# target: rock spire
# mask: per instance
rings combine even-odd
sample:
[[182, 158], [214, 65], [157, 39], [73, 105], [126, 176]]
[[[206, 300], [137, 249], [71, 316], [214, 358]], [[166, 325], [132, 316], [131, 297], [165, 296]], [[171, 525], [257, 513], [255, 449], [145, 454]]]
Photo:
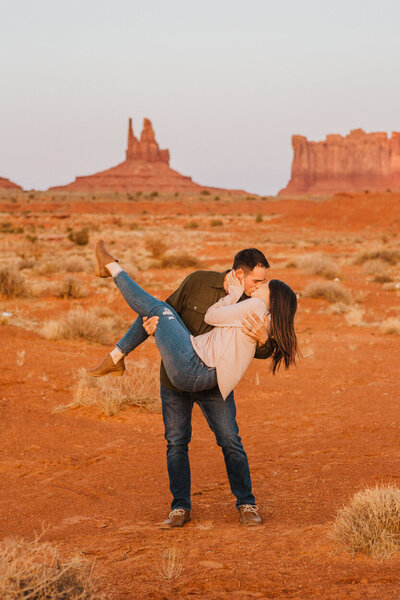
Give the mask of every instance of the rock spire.
[[150, 120], [146, 118], [144, 119], [142, 132], [140, 137], [140, 141], [136, 138], [133, 131], [132, 120], [133, 119], [129, 118], [128, 133], [128, 143], [126, 153], [126, 161], [137, 160], [142, 160], [146, 162], [161, 162], [169, 165], [169, 150], [165, 149], [161, 151], [156, 141], [154, 131]]

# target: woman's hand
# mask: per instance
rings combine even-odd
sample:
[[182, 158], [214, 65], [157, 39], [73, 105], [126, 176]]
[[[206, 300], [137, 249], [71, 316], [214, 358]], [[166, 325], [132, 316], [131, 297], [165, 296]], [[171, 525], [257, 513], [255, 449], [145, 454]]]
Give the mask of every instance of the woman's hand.
[[143, 318], [143, 327], [148, 335], [150, 336], [154, 335], [154, 334], [156, 330], [159, 318], [158, 316], [154, 316], [150, 318], [149, 318], [145, 316]]
[[269, 316], [267, 315], [264, 316], [263, 323], [260, 319], [256, 313], [250, 313], [242, 319], [242, 331], [248, 335], [252, 339], [257, 342], [258, 345], [264, 345], [269, 337], [268, 333], [269, 323]]
[[244, 281], [241, 281], [236, 275], [234, 270], [232, 269], [227, 275], [226, 279], [226, 283], [228, 288], [228, 290], [230, 286], [236, 287], [240, 287], [244, 292]]

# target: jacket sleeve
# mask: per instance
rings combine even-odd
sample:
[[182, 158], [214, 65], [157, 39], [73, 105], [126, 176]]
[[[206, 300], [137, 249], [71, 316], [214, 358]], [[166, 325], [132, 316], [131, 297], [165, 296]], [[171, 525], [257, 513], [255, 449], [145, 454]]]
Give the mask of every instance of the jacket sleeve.
[[242, 288], [238, 286], [230, 286], [229, 289], [228, 295], [222, 298], [208, 309], [204, 317], [204, 321], [211, 326], [217, 326], [221, 327], [226, 326], [240, 326], [242, 317], [250, 311], [245, 301], [238, 303], [239, 298], [242, 296], [243, 292]]
[[257, 347], [254, 358], [263, 359], [269, 358], [273, 353], [274, 347], [274, 341], [270, 338], [268, 338], [265, 344], [262, 345]]

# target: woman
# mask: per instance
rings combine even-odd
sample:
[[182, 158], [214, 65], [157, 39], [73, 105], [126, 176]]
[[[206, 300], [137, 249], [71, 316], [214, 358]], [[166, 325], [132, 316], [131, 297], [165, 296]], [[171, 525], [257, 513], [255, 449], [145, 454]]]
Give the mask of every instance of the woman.
[[[242, 331], [242, 318], [251, 312], [255, 313], [262, 321], [265, 314], [269, 313], [270, 324], [269, 335], [274, 341], [274, 351], [272, 355], [270, 368], [274, 374], [283, 361], [286, 368], [295, 363], [295, 359], [298, 352], [296, 335], [294, 329], [294, 318], [297, 307], [296, 296], [289, 286], [278, 280], [272, 280], [260, 286], [249, 299], [238, 303], [243, 293], [243, 287], [232, 270], [228, 275], [228, 294], [207, 310], [204, 321], [215, 328], [207, 333], [197, 336], [192, 336], [174, 309], [166, 303], [157, 299], [146, 292], [123, 271], [114, 257], [108, 253], [102, 240], [98, 240], [95, 249], [96, 262], [95, 272], [98, 277], [112, 276], [123, 297], [134, 311], [143, 317], [157, 316], [159, 320], [154, 336], [168, 375], [174, 386], [184, 392], [194, 392], [213, 388], [218, 384], [222, 397], [226, 398], [245, 373], [255, 353], [256, 343]], [[113, 375], [123, 375], [124, 370], [117, 363], [113, 371]], [[89, 375], [96, 376], [98, 368], [87, 371]], [[105, 360], [110, 360], [108, 355]]]

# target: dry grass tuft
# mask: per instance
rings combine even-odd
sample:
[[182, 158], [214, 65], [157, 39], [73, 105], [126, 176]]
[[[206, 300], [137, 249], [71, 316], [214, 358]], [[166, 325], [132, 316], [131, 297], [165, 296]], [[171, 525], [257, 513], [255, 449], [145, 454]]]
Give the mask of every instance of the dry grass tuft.
[[180, 550], [174, 546], [165, 550], [162, 555], [162, 558], [160, 568], [160, 575], [164, 578], [170, 581], [178, 578], [181, 574], [183, 570], [183, 565], [182, 554]]
[[160, 406], [159, 395], [159, 365], [145, 361], [129, 364], [129, 371], [122, 377], [105, 376], [100, 378], [94, 378], [87, 375], [84, 369], [80, 369], [76, 377], [73, 388], [73, 402], [65, 406], [58, 407], [56, 411], [81, 406], [99, 406], [107, 416], [115, 415], [126, 406], [134, 406], [145, 408], [150, 411], [158, 411]]
[[332, 303], [336, 303], [340, 302], [346, 304], [351, 304], [352, 300], [350, 292], [340, 284], [333, 282], [316, 281], [310, 283], [305, 289], [303, 293], [303, 297], [318, 298], [322, 298]]
[[347, 313], [345, 316], [345, 319], [348, 325], [352, 327], [366, 325], [363, 321], [364, 313], [365, 315], [365, 310], [358, 307], [352, 307]]
[[29, 290], [24, 277], [15, 267], [3, 267], [0, 271], [0, 294], [1, 294], [8, 298], [25, 297], [29, 296]]
[[126, 327], [126, 323], [108, 309], [100, 307], [88, 310], [85, 310], [81, 308], [73, 309], [68, 312], [59, 319], [45, 322], [40, 331], [41, 335], [47, 339], [51, 340], [70, 339], [77, 339], [82, 338], [92, 342], [105, 345], [111, 343], [115, 338], [120, 337], [123, 331]]
[[88, 270], [88, 264], [86, 260], [81, 257], [77, 256], [72, 256], [66, 260], [64, 269], [68, 272], [83, 272], [87, 270]]
[[65, 563], [61, 562], [57, 548], [50, 543], [39, 541], [40, 535], [32, 541], [27, 541], [21, 538], [5, 538], [0, 543], [0, 599], [5, 600], [105, 600], [105, 596], [95, 590], [92, 573], [77, 557]]
[[291, 261], [288, 266], [296, 266], [302, 269], [307, 274], [320, 276], [330, 280], [334, 279], [340, 275], [340, 270], [337, 264], [330, 257], [320, 253], [313, 254], [310, 254], [303, 256]]
[[381, 329], [384, 334], [396, 335], [400, 335], [400, 319], [398, 318], [392, 318], [394, 317], [384, 320], [381, 324]]
[[81, 281], [75, 277], [67, 277], [61, 282], [57, 282], [54, 287], [52, 291], [52, 295], [59, 298], [82, 298], [87, 296], [88, 292], [85, 285]]
[[337, 542], [343, 545], [353, 554], [359, 552], [364, 553], [374, 558], [383, 559], [390, 556], [399, 549], [400, 543], [400, 489], [394, 486], [389, 485], [373, 488], [367, 488], [363, 491], [355, 494], [348, 506], [340, 509], [335, 521], [331, 537]]
[[176, 253], [172, 254], [169, 254], [163, 257], [160, 264], [161, 268], [176, 268], [199, 267], [201, 262], [194, 256], [190, 255], [186, 253]]
[[380, 248], [382, 249], [378, 249], [359, 253], [354, 260], [354, 264], [360, 265], [370, 260], [380, 260], [388, 264], [392, 265], [396, 265], [400, 260], [400, 251], [392, 249]]
[[374, 281], [380, 283], [387, 283], [392, 281], [392, 278], [386, 262], [381, 259], [374, 259], [372, 260], [368, 260], [364, 263], [363, 267], [367, 274], [374, 276]]
[[146, 250], [150, 253], [152, 257], [158, 259], [162, 257], [165, 253], [167, 251], [168, 247], [163, 240], [158, 237], [147, 237], [145, 241], [145, 246]]

